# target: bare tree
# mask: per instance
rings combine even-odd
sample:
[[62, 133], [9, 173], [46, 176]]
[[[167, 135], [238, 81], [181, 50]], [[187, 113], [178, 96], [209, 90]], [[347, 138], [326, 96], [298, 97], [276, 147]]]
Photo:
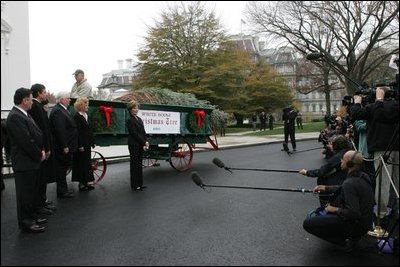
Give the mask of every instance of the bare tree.
[[[348, 93], [353, 93], [359, 84], [363, 83], [380, 65], [388, 63], [391, 55], [399, 52], [398, 42], [399, 38], [399, 1], [293, 1], [283, 2], [250, 2], [247, 6], [247, 19], [256, 28], [258, 32], [267, 33], [287, 42], [304, 55], [317, 52], [322, 54], [325, 60], [315, 62], [321, 69], [327, 79], [331, 67], [346, 86]], [[385, 53], [381, 53], [373, 62], [368, 60], [375, 50], [384, 48]]]

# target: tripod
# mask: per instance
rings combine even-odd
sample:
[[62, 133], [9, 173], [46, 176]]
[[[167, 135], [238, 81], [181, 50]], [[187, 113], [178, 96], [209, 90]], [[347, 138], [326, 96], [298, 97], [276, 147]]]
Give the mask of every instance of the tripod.
[[[399, 194], [391, 176], [387, 166], [387, 162], [390, 156], [393, 151], [393, 149], [395, 138], [398, 138], [398, 124], [388, 147], [384, 154], [379, 156], [379, 166], [376, 172], [375, 178], [379, 175], [378, 191], [377, 216], [377, 224], [374, 230], [369, 232], [368, 234], [379, 238], [384, 238], [384, 241], [381, 245], [379, 242], [379, 248], [378, 252], [381, 253], [383, 249], [384, 249], [390, 238], [394, 235], [396, 227], [398, 226], [398, 212]], [[395, 195], [396, 200], [397, 212], [395, 211], [395, 215], [397, 213], [397, 218], [391, 229], [389, 231], [383, 230], [380, 224], [381, 201], [382, 201], [381, 194], [382, 196], [382, 177], [383, 177], [382, 173], [384, 170], [390, 183], [390, 186], [393, 191]], [[390, 164], [397, 164], [394, 162], [390, 162]]]

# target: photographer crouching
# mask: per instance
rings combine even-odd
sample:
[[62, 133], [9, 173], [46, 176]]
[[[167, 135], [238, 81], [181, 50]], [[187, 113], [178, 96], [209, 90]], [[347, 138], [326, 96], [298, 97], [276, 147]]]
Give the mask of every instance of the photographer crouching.
[[307, 232], [334, 244], [336, 244], [338, 249], [347, 252], [351, 252], [363, 235], [367, 233], [372, 223], [372, 216], [373, 193], [370, 181], [369, 176], [361, 171], [363, 160], [362, 155], [358, 152], [350, 150], [345, 153], [341, 162], [340, 169], [346, 172], [346, 178], [342, 185], [319, 185], [314, 188], [314, 192], [337, 193], [336, 198], [332, 199], [325, 207], [320, 207], [309, 214], [303, 223], [303, 227]]
[[[367, 124], [367, 145], [369, 153], [373, 153], [374, 157], [375, 170], [377, 170], [375, 197], [375, 201], [381, 205], [377, 208], [380, 212], [377, 215], [380, 219], [385, 217], [393, 207], [394, 203], [390, 204], [391, 193], [392, 191], [389, 179], [393, 178], [395, 186], [398, 188], [399, 184], [399, 156], [398, 127], [399, 107], [398, 100], [392, 99], [395, 95], [395, 91], [391, 90], [390, 87], [376, 87], [376, 97], [375, 102], [368, 104], [364, 107], [361, 106], [362, 98], [359, 94], [354, 96], [354, 104], [350, 109], [351, 117], [356, 120], [361, 119], [365, 119]], [[391, 163], [388, 167], [390, 177], [388, 177], [387, 172], [382, 168], [380, 177], [378, 169], [380, 163], [379, 158], [385, 154], [385, 164]], [[379, 200], [379, 191], [381, 192], [380, 201]], [[379, 180], [381, 176], [381, 182]]]

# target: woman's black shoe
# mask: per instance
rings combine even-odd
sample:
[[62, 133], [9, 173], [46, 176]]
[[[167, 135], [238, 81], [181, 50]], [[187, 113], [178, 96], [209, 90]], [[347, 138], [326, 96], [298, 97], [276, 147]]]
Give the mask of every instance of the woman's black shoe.
[[90, 184], [86, 185], [86, 187], [90, 190], [94, 190], [95, 188], [95, 186]]
[[79, 185], [79, 191], [84, 192], [91, 190], [87, 187], [88, 186], [83, 185]]

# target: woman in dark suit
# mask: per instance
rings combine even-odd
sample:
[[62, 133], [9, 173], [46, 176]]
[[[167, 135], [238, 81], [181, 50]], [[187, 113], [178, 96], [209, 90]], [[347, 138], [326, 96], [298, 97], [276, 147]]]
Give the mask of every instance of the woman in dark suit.
[[147, 187], [143, 185], [143, 173], [142, 166], [143, 152], [149, 148], [149, 144], [147, 140], [143, 122], [140, 117], [137, 116], [139, 109], [139, 103], [133, 100], [127, 104], [127, 108], [129, 112], [130, 116], [126, 123], [128, 131], [128, 145], [130, 156], [130, 176], [131, 188], [137, 191], [141, 191]]
[[82, 97], [77, 99], [74, 105], [76, 112], [74, 116], [78, 131], [78, 150], [74, 153], [73, 158], [72, 181], [79, 182], [79, 191], [88, 191], [94, 189], [93, 183], [94, 179], [93, 171], [91, 167], [91, 148], [95, 148], [94, 136], [88, 122], [88, 117], [87, 113], [89, 105], [89, 101], [87, 97]]

